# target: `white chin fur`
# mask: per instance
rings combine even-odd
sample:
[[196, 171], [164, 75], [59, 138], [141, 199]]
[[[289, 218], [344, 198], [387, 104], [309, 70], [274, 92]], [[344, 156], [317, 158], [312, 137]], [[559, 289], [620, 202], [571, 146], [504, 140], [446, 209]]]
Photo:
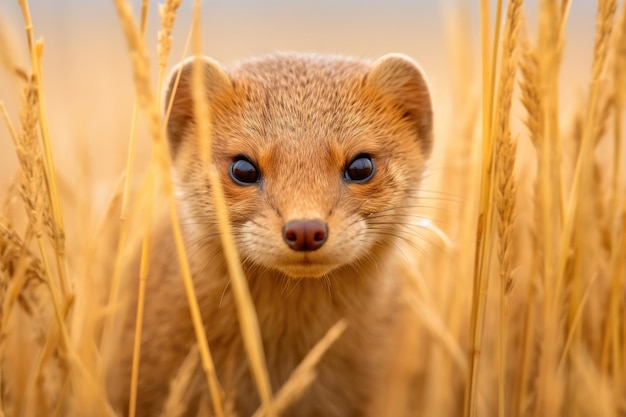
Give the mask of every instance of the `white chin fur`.
[[279, 267], [277, 269], [286, 275], [292, 278], [313, 278], [313, 279], [322, 277], [326, 275], [338, 267], [338, 265], [309, 264], [294, 264], [292, 265], [282, 265]]

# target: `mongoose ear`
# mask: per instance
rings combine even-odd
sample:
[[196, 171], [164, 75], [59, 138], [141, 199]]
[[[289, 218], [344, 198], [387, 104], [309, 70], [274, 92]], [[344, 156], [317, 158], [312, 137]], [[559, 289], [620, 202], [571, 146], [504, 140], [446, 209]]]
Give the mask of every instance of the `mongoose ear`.
[[375, 61], [366, 77], [367, 85], [377, 90], [388, 97], [404, 110], [404, 117], [409, 118], [414, 124], [422, 148], [427, 156], [430, 152], [432, 147], [433, 133], [433, 115], [428, 85], [418, 65], [410, 58], [401, 54], [388, 54]]
[[232, 81], [217, 61], [207, 57], [191, 57], [180, 63], [172, 70], [168, 80], [164, 101], [164, 110], [166, 114], [173, 95], [173, 100], [170, 114], [167, 124], [167, 132], [172, 158], [174, 158], [189, 126], [193, 125], [194, 117], [193, 86], [193, 80], [194, 62], [200, 61], [203, 72], [207, 100], [211, 103], [217, 97], [232, 91]]

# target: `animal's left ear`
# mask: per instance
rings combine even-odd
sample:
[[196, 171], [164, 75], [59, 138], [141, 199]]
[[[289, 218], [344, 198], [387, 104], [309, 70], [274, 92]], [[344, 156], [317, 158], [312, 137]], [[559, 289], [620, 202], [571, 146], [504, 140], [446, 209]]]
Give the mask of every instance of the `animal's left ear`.
[[388, 54], [375, 61], [365, 79], [366, 84], [388, 97], [405, 111], [404, 117], [409, 118], [414, 125], [417, 133], [417, 139], [420, 143], [426, 156], [431, 152], [433, 137], [433, 115], [428, 85], [418, 65], [410, 58], [401, 54]]

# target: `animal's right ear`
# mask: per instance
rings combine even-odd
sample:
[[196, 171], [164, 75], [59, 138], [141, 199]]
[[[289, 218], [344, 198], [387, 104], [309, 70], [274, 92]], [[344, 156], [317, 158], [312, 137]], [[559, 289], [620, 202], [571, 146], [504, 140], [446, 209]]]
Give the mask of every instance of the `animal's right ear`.
[[[178, 64], [172, 71], [168, 79], [164, 103], [165, 115], [171, 101], [171, 109], [166, 129], [172, 157], [174, 159], [187, 130], [194, 124], [193, 79], [194, 68], [202, 67], [204, 86], [209, 104], [219, 96], [230, 93], [233, 87], [232, 81], [217, 61], [207, 57], [192, 57]], [[198, 67], [193, 64], [197, 62], [201, 63]]]

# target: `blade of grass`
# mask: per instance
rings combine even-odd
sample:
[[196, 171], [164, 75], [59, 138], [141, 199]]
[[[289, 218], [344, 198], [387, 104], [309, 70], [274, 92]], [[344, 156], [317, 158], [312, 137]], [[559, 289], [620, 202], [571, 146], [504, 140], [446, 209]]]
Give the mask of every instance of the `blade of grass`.
[[[207, 102], [205, 94], [204, 73], [201, 60], [197, 59], [194, 63], [192, 83], [193, 89], [193, 103], [195, 123], [200, 143], [200, 153], [212, 193], [222, 245], [226, 259], [231, 283], [236, 303], [241, 333], [251, 369], [263, 407], [269, 417], [275, 416], [272, 398], [272, 389], [267, 368], [261, 335], [256, 312], [239, 258], [230, 227], [229, 213], [227, 208], [221, 183], [218, 172], [212, 157], [211, 126], [209, 122], [210, 107]], [[194, 8], [194, 51], [197, 56], [201, 55], [202, 49], [200, 23], [200, 14], [201, 0], [196, 0]]]
[[512, 138], [510, 127], [510, 117], [517, 66], [517, 35], [523, 0], [512, 0], [508, 5], [502, 48], [497, 103], [494, 120], [496, 163], [496, 199], [495, 203], [497, 211], [498, 257], [500, 265], [500, 332], [499, 336], [500, 364], [498, 403], [498, 413], [500, 417], [505, 416], [507, 372], [507, 343], [508, 328], [507, 324], [508, 316], [508, 299], [513, 283], [513, 270], [512, 259], [516, 196], [516, 183], [514, 175], [517, 141]]
[[160, 114], [157, 101], [154, 96], [150, 81], [148, 54], [135, 23], [131, 9], [126, 0], [114, 0], [118, 14], [131, 54], [137, 101], [147, 116], [150, 133], [153, 140], [155, 162], [159, 162], [164, 181], [163, 188], [169, 200], [169, 214], [177, 252], [181, 269], [181, 273], [190, 310], [193, 325], [201, 356], [203, 369], [205, 373], [210, 391], [213, 405], [217, 417], [224, 417], [224, 411], [218, 382], [213, 361], [200, 312], [197, 298], [194, 288], [183, 238], [182, 236], [170, 171], [170, 159], [161, 122]]
[[2, 114], [9, 133], [15, 147], [17, 144], [17, 134], [15, 129], [11, 121], [6, 109], [4, 102], [0, 101], [0, 111]]
[[[147, 209], [143, 215], [145, 216], [144, 223], [145, 231], [142, 246], [139, 276], [139, 284], [135, 326], [135, 330], [133, 350], [133, 358], [131, 372], [130, 397], [129, 400], [129, 417], [135, 417], [137, 402], [137, 391], [139, 371], [139, 366], [141, 350], [142, 330], [146, 291], [146, 285], [148, 277], [150, 258], [150, 244], [152, 213], [152, 204], [149, 204]], [[147, 187], [149, 194], [149, 201], [154, 201], [154, 197], [155, 187], [154, 182], [156, 173], [150, 172], [147, 179]]]
[[[128, 229], [130, 197], [134, 167], [135, 155], [137, 136], [137, 121], [139, 109], [136, 97], [133, 103], [128, 149], [121, 204], [121, 210], [119, 219], [120, 223], [120, 229], [114, 262], [108, 301], [106, 307], [107, 311], [112, 311], [114, 306], [118, 301], [122, 269], [122, 252], [126, 245], [126, 240], [128, 236]], [[105, 320], [102, 336], [102, 340], [107, 342], [115, 324], [115, 314], [110, 314]], [[148, 0], [143, 0], [140, 27], [140, 35], [144, 40], [147, 24]]]
[[[606, 0], [599, 3], [598, 22], [596, 37], [596, 44], [594, 48], [594, 61], [592, 71], [592, 81], [589, 102], [580, 150], [576, 164], [572, 186], [572, 191], [568, 201], [564, 228], [560, 241], [557, 271], [557, 286], [562, 287], [565, 277], [566, 268], [570, 253], [571, 242], [574, 237], [574, 227], [585, 222], [584, 216], [578, 215], [580, 202], [585, 200], [582, 193], [591, 185], [591, 171], [593, 164], [593, 136], [601, 85], [601, 77], [604, 70], [608, 48], [607, 44], [612, 28], [612, 19], [616, 9], [616, 0]], [[579, 233], [577, 238], [581, 239]]]
[[[131, 368], [131, 376], [128, 417], [134, 417], [136, 413], [137, 397], [137, 389], [141, 348], [141, 340], [146, 288], [146, 284], [148, 273], [150, 246], [150, 230], [152, 215], [152, 205], [149, 205], [144, 213], [144, 220], [145, 232], [142, 245], [141, 260], [134, 341], [133, 346], [133, 356]], [[131, 121], [131, 128], [124, 186], [122, 197], [120, 220], [121, 224], [109, 302], [109, 309], [117, 302], [121, 275], [121, 252], [125, 246], [128, 230], [128, 209], [133, 170], [137, 136], [136, 130], [138, 111], [138, 101], [135, 96]], [[142, 4], [140, 26], [140, 37], [144, 42], [147, 23], [148, 1], [144, 0]], [[147, 180], [150, 197], [149, 201], [153, 201], [154, 185], [154, 174], [150, 172]], [[108, 330], [110, 333], [116, 315], [111, 315], [107, 323], [111, 326]], [[109, 336], [107, 331], [104, 337]]]
[[[315, 367], [325, 353], [337, 340], [344, 332], [347, 327], [347, 322], [342, 319], [330, 328], [319, 342], [313, 347], [302, 361], [294, 370], [289, 378], [277, 393], [273, 404], [275, 415], [280, 415], [291, 404], [298, 399], [310, 384], [314, 381], [316, 376]], [[267, 409], [262, 405], [253, 415], [253, 417], [263, 417], [267, 415]]]
[[[497, 64], [490, 61], [490, 55], [495, 56], [494, 52], [490, 53], [490, 5], [488, 1], [481, 0], [480, 7], [480, 18], [483, 76], [482, 85], [483, 89], [482, 93], [483, 99], [482, 168], [480, 198], [476, 237], [476, 247], [474, 269], [474, 283], [470, 331], [471, 344], [469, 362], [469, 376], [464, 407], [464, 417], [474, 416], [476, 412], [476, 402], [479, 359], [483, 333], [484, 316], [489, 274], [489, 267], [491, 256], [491, 244], [494, 215], [493, 205], [494, 165], [495, 152], [492, 133], [493, 113], [493, 101], [495, 96], [493, 79], [495, 75], [491, 72], [497, 70]], [[498, 0], [498, 7], [501, 11], [501, 0]], [[494, 45], [498, 44], [499, 40], [495, 39]], [[499, 26], [500, 22], [496, 20], [495, 25]], [[498, 28], [495, 33], [500, 33]]]
[[44, 92], [41, 61], [43, 50], [43, 45], [42, 41], [34, 42], [33, 27], [28, 0], [18, 0], [26, 27], [28, 46], [30, 54], [32, 71], [36, 82], [39, 105], [38, 106], [42, 145], [44, 150], [44, 160], [46, 187], [53, 221], [55, 252], [57, 263], [57, 269], [61, 286], [62, 296], [66, 298], [70, 297], [71, 285], [68, 273], [65, 245], [65, 239], [63, 219], [60, 206], [54, 163], [51, 146]]
[[623, 238], [620, 223], [624, 221], [622, 217], [622, 210], [624, 195], [622, 181], [622, 146], [623, 136], [622, 118], [625, 95], [623, 89], [626, 85], [625, 78], [623, 72], [626, 68], [626, 4], [623, 3], [619, 21], [621, 25], [615, 29], [620, 30], [615, 43], [615, 51], [613, 69], [613, 82], [616, 93], [614, 103], [613, 166], [611, 188], [612, 192], [611, 211], [610, 217], [613, 228], [611, 235], [611, 251], [609, 265], [609, 269], [611, 277], [611, 289], [609, 303], [609, 314], [604, 331], [601, 364], [603, 372], [607, 372], [609, 368], [609, 361], [613, 364], [612, 368], [616, 382], [621, 381], [622, 366], [621, 368], [622, 359], [619, 354], [619, 322], [623, 319], [620, 315], [621, 293], [620, 289], [624, 283], [619, 273], [620, 253], [621, 242]]

